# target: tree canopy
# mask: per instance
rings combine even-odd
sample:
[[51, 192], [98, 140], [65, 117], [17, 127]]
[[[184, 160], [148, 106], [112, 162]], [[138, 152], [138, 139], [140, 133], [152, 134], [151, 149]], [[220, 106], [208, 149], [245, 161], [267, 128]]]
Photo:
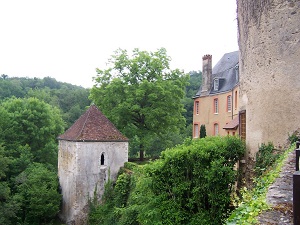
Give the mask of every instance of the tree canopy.
[[60, 109], [62, 113], [63, 118], [66, 123], [64, 128], [67, 128], [74, 123], [77, 118], [85, 111], [86, 107], [90, 105], [90, 101], [88, 98], [90, 90], [85, 88], [67, 83], [57, 81], [53, 78], [49, 77], [46, 77], [42, 79], [38, 78], [13, 77], [11, 78], [6, 75], [0, 76], [0, 101], [13, 97], [22, 98], [27, 98], [34, 97]]
[[49, 221], [57, 214], [60, 203], [60, 195], [58, 191], [57, 166], [57, 153], [58, 149], [56, 137], [63, 132], [64, 124], [59, 109], [35, 98], [10, 98], [0, 103], [0, 111], [1, 115], [0, 120], [0, 224], [41, 224], [41, 222]]
[[170, 58], [163, 47], [155, 52], [140, 51], [139, 49], [134, 49], [131, 57], [126, 50], [118, 49], [109, 61], [107, 69], [97, 69], [96, 85], [92, 88], [90, 97], [100, 109], [117, 127], [122, 132], [130, 139], [134, 140], [132, 148], [139, 148], [141, 157], [143, 156], [143, 150], [148, 150], [158, 136], [161, 140], [170, 133], [178, 133], [185, 125], [185, 119], [183, 115], [184, 109], [183, 105], [181, 101], [185, 94], [185, 87], [188, 83], [188, 76], [178, 69], [170, 70]]

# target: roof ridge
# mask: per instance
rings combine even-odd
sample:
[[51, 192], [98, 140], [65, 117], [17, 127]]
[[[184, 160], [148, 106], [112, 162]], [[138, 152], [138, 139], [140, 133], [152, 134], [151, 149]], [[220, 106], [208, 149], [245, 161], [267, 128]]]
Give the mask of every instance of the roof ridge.
[[239, 63], [238, 61], [234, 66], [230, 67], [229, 68], [217, 73], [212, 74], [215, 75], [216, 75], [224, 72], [236, 67], [238, 63], [239, 65]]
[[81, 136], [82, 132], [84, 129], [86, 125], [86, 123], [89, 117], [91, 111], [89, 107], [88, 112], [88, 114], [81, 129], [77, 137], [75, 138], [77, 139]]

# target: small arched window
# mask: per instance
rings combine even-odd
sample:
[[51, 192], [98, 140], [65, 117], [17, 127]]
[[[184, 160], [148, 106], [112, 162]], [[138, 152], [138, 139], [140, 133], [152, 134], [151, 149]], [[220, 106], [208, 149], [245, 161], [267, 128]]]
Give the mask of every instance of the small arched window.
[[101, 154], [100, 165], [104, 165], [105, 160], [104, 153]]

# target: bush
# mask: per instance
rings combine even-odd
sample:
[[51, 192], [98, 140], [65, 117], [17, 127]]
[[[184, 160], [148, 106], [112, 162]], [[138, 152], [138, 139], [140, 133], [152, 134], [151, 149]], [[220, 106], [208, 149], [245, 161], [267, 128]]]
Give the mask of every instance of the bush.
[[264, 143], [259, 147], [259, 151], [256, 154], [255, 170], [256, 176], [259, 176], [266, 170], [271, 166], [273, 165], [273, 164], [279, 156], [276, 152], [274, 148], [274, 146], [270, 141], [268, 144], [264, 144]]
[[204, 124], [203, 123], [200, 127], [200, 138], [205, 138], [206, 136], [206, 128]]
[[[160, 159], [152, 162], [143, 166], [132, 167], [131, 163], [129, 167], [133, 169], [132, 173], [124, 173], [119, 176], [111, 197], [109, 201], [99, 207], [97, 212], [100, 212], [102, 218], [116, 218], [115, 224], [140, 224], [144, 225], [161, 224], [201, 224], [209, 225], [222, 224], [230, 211], [230, 199], [237, 173], [233, 168], [239, 158], [243, 156], [245, 148], [243, 142], [236, 137], [231, 136], [227, 137], [210, 137], [188, 141], [184, 144], [172, 149], [165, 150], [161, 155]], [[100, 224], [109, 224], [107, 219]], [[106, 208], [112, 203], [109, 210]]]
[[32, 224], [40, 224], [52, 220], [56, 216], [59, 211], [61, 196], [58, 192], [58, 179], [56, 173], [48, 170], [44, 164], [34, 163], [23, 172], [16, 178], [17, 187], [18, 191], [14, 198], [21, 206], [22, 212], [20, 212], [20, 216], [25, 223]]

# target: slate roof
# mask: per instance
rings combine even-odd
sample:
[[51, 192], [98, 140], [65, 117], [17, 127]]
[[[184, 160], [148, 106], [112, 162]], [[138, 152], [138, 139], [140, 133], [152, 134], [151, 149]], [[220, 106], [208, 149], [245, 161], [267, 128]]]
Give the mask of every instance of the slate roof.
[[81, 116], [79, 118], [66, 132], [58, 137], [59, 140], [64, 140], [80, 142], [85, 142], [83, 141], [92, 142], [105, 142], [116, 141], [120, 142], [124, 141], [126, 142], [129, 140], [125, 136], [120, 133], [117, 129], [103, 114], [95, 105], [91, 105], [87, 111]]
[[239, 118], [237, 115], [235, 118], [224, 126], [223, 129], [236, 129], [238, 127], [239, 123]]
[[[239, 61], [239, 51], [235, 51], [233, 52], [227, 53], [223, 55], [223, 56], [213, 68], [212, 71], [212, 82], [211, 89], [209, 94], [216, 94], [229, 91], [232, 90], [239, 81], [237, 76], [238, 70], [236, 67], [238, 65]], [[215, 77], [219, 79], [219, 86], [218, 90], [215, 91], [213, 87]], [[201, 94], [202, 87], [200, 87], [196, 94], [194, 98], [199, 97]]]

